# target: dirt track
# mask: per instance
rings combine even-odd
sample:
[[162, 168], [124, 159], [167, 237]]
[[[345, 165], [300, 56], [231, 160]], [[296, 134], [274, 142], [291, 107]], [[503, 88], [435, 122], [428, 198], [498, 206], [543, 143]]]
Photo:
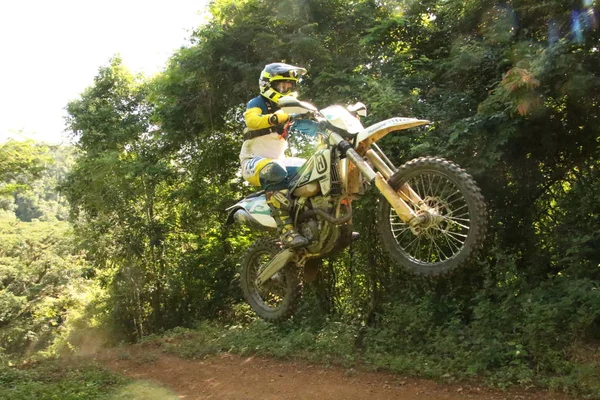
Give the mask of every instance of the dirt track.
[[448, 385], [377, 372], [367, 372], [313, 365], [300, 362], [282, 362], [277, 360], [254, 357], [245, 358], [228, 354], [210, 357], [201, 361], [186, 360], [146, 349], [135, 349], [128, 357], [108, 356], [102, 361], [109, 369], [135, 379], [147, 380], [169, 389], [177, 398], [188, 400], [197, 399], [312, 399], [335, 399], [352, 400], [356, 399], [451, 400], [459, 399], [482, 400], [518, 399], [547, 400], [567, 400], [565, 396], [551, 393], [522, 391], [496, 392], [466, 385]]

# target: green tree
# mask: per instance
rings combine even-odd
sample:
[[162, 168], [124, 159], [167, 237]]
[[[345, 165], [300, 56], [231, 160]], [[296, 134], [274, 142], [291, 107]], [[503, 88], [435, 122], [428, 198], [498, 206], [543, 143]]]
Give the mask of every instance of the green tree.
[[30, 221], [34, 218], [44, 220], [66, 220], [68, 217], [68, 206], [66, 198], [60, 194], [57, 188], [64, 180], [75, 159], [75, 148], [67, 146], [48, 146], [48, 158], [52, 161], [45, 164], [44, 170], [40, 173], [38, 178], [32, 181], [27, 190], [22, 190], [14, 194], [14, 213], [21, 221]]
[[89, 268], [82, 256], [74, 250], [72, 231], [66, 222], [44, 222], [24, 223], [12, 218], [0, 218], [0, 355], [21, 356], [30, 355], [40, 350], [45, 350], [57, 343], [58, 339], [68, 334], [67, 323], [77, 318], [87, 304], [87, 296], [93, 283], [83, 277], [85, 270]]
[[0, 207], [5, 210], [12, 208], [12, 203], [11, 199], [17, 192], [26, 190], [30, 187], [31, 183], [40, 177], [47, 166], [52, 161], [49, 155], [47, 146], [35, 143], [31, 140], [23, 141], [9, 140], [0, 144]]

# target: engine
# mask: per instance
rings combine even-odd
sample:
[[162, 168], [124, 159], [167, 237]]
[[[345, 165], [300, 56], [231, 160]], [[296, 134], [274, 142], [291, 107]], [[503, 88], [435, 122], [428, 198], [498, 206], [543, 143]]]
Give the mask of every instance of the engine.
[[311, 242], [319, 241], [319, 224], [315, 217], [310, 219], [306, 220], [300, 224], [299, 229], [300, 233]]
[[308, 250], [313, 253], [320, 253], [326, 248], [330, 247], [337, 237], [335, 233], [338, 230], [336, 226], [325, 219], [333, 210], [333, 201], [330, 196], [316, 196], [306, 199], [306, 203], [302, 202], [303, 208], [299, 214], [297, 222], [297, 227], [300, 233], [309, 240]]

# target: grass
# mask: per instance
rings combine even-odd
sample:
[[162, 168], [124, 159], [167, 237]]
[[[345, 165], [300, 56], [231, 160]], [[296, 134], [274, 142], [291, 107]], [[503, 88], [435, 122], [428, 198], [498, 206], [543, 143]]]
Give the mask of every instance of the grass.
[[71, 363], [66, 365], [58, 359], [39, 361], [30, 365], [22, 365], [18, 367], [3, 365], [0, 369], [0, 398], [15, 400], [51, 400], [107, 399], [111, 392], [125, 385], [129, 381], [124, 378], [108, 371], [90, 362], [81, 362]]
[[203, 323], [195, 329], [177, 328], [167, 332], [161, 336], [150, 336], [144, 339], [141, 344], [152, 344], [158, 346], [164, 352], [190, 359], [199, 359], [210, 355], [228, 352], [240, 355], [260, 355], [286, 359], [292, 358], [327, 364], [332, 364], [350, 367], [355, 364], [359, 355], [354, 345], [355, 337], [355, 332], [347, 326], [341, 324], [333, 323], [318, 331], [314, 331], [307, 329], [290, 329], [285, 325], [271, 325], [260, 320], [256, 320], [244, 325], [221, 325], [214, 323]]
[[56, 358], [18, 366], [0, 366], [0, 399], [7, 400], [150, 400], [175, 400], [180, 398], [167, 389], [151, 382], [138, 380], [134, 381], [109, 371], [90, 360], [66, 361]]

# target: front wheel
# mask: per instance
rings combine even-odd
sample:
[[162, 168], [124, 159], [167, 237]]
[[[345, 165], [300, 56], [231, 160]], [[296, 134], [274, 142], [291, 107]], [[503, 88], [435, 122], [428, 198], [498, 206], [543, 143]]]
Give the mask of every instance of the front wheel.
[[262, 238], [248, 248], [242, 260], [241, 281], [241, 286], [246, 300], [259, 317], [270, 322], [280, 322], [290, 317], [295, 310], [301, 293], [301, 287], [298, 267], [291, 263], [287, 265], [261, 286], [256, 281], [257, 277], [265, 267], [282, 249], [278, 240], [270, 238]]
[[408, 162], [399, 168], [387, 181], [393, 189], [400, 193], [404, 185], [408, 184], [421, 200], [420, 204], [416, 204], [412, 199], [406, 202], [420, 218], [418, 225], [403, 222], [384, 197], [380, 202], [378, 228], [384, 244], [391, 258], [411, 271], [423, 275], [441, 275], [464, 265], [481, 245], [485, 237], [487, 226], [487, 214], [484, 199], [472, 177], [454, 163], [441, 158], [422, 157]]

